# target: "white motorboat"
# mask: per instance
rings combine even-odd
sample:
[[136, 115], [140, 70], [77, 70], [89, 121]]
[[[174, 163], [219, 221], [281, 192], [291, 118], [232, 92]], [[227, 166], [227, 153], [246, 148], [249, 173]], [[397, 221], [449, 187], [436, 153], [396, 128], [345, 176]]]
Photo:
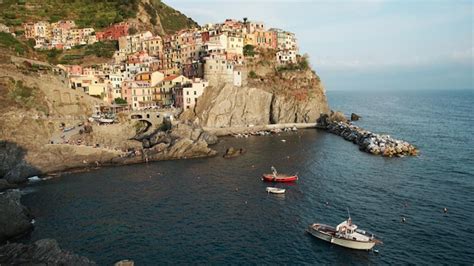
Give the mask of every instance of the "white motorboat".
[[308, 227], [307, 232], [316, 237], [325, 241], [341, 246], [348, 248], [360, 250], [370, 250], [377, 244], [381, 244], [382, 242], [374, 237], [374, 235], [367, 232], [363, 230], [358, 229], [357, 225], [353, 224], [350, 217], [347, 220], [341, 223], [335, 228], [331, 226], [323, 224], [315, 223]]
[[278, 194], [284, 194], [286, 190], [281, 188], [273, 187], [266, 187], [266, 191], [269, 193]]

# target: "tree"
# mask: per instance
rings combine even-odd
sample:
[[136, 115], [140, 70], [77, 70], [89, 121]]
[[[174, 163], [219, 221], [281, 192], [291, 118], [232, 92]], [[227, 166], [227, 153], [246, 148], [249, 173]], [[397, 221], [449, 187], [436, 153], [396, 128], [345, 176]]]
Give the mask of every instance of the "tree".
[[248, 77], [253, 79], [256, 78], [257, 78], [257, 76], [255, 72], [256, 71], [251, 70], [249, 73]]
[[252, 58], [255, 54], [255, 50], [253, 45], [248, 44], [244, 46], [243, 49], [244, 56], [252, 56]]
[[127, 101], [122, 98], [118, 97], [119, 98], [115, 98], [114, 101], [115, 104], [127, 104]]

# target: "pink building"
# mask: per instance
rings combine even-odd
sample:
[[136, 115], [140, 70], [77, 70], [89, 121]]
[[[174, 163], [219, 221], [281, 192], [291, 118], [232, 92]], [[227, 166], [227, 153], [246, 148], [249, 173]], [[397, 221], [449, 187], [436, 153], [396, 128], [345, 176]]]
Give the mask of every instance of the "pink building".
[[121, 90], [121, 94], [122, 98], [123, 99], [127, 101], [128, 106], [131, 106], [132, 104], [132, 96], [131, 81], [124, 81], [122, 84]]
[[270, 49], [277, 49], [277, 33], [273, 31], [256, 31], [255, 33], [257, 46], [260, 47]]
[[71, 75], [82, 75], [83, 71], [83, 70], [82, 66], [78, 65], [67, 65], [69, 66], [64, 66], [66, 67], [66, 71]]

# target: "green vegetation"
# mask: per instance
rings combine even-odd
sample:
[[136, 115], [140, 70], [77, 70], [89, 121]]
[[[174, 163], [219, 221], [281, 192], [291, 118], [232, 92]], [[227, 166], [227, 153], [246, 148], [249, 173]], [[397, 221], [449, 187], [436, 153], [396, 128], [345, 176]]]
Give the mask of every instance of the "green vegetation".
[[288, 64], [280, 66], [279, 66], [276, 68], [277, 72], [290, 71], [302, 71], [310, 69], [310, 66], [308, 60], [308, 56], [306, 55], [302, 57], [301, 56], [297, 57], [297, 63], [295, 64]]
[[150, 0], [151, 5], [156, 9], [156, 13], [158, 14], [160, 18], [161, 24], [166, 34], [171, 34], [185, 28], [191, 28], [199, 26], [197, 23], [180, 12], [170, 7], [163, 3], [159, 0]]
[[135, 18], [139, 9], [141, 3], [151, 18], [151, 24], [156, 25], [160, 19], [163, 29], [167, 34], [176, 32], [184, 28], [188, 28], [197, 26], [196, 22], [158, 0], [151, 0], [149, 4], [139, 0], [0, 0], [0, 23], [4, 23], [8, 26], [19, 26], [25, 22], [33, 22], [43, 20], [51, 22], [56, 22], [60, 20], [74, 20], [78, 27], [93, 27], [100, 30], [112, 24], [124, 21], [130, 18]]
[[79, 27], [91, 27], [102, 28], [114, 23], [120, 22], [128, 18], [135, 18], [137, 13], [139, 0], [76, 0], [72, 1], [58, 0], [2, 0], [0, 4], [1, 15], [0, 20], [7, 25], [12, 26], [19, 25], [25, 21], [30, 21], [47, 20], [51, 22], [55, 22], [59, 20], [75, 20]]
[[34, 87], [29, 87], [24, 85], [22, 81], [16, 81], [12, 80], [8, 83], [10, 83], [9, 90], [7, 96], [9, 100], [13, 101], [19, 105], [24, 108], [34, 108], [47, 114], [49, 108], [39, 100], [40, 96], [40, 92], [38, 88]]
[[98, 57], [111, 58], [116, 50], [118, 50], [118, 42], [116, 41], [107, 41], [105, 42], [98, 42], [91, 45], [86, 46], [85, 49], [85, 55], [94, 55]]
[[119, 98], [115, 98], [114, 101], [115, 104], [127, 104], [127, 101], [122, 98], [118, 97]]
[[255, 47], [252, 45], [248, 44], [243, 47], [243, 52], [244, 56], [252, 56], [252, 58], [255, 54]]
[[257, 76], [255, 72], [256, 71], [251, 70], [248, 75], [248, 77], [253, 79], [257, 78]]
[[11, 34], [3, 32], [0, 32], [0, 48], [4, 48], [9, 49], [20, 55], [24, 55], [28, 50], [28, 46], [23, 43], [19, 41], [14, 37]]
[[149, 14], [150, 18], [150, 22], [152, 25], [156, 25], [157, 23], [157, 17], [158, 17], [156, 9], [154, 8], [152, 4], [148, 3], [145, 3], [144, 5], [145, 11]]
[[116, 49], [118, 49], [118, 41], [106, 41], [104, 42], [98, 42], [91, 45], [82, 45], [73, 47], [71, 50], [61, 50], [55, 49], [38, 51], [38, 53], [46, 57], [47, 61], [52, 64], [81, 64], [86, 56], [95, 56], [99, 58], [112, 58], [113, 55]]

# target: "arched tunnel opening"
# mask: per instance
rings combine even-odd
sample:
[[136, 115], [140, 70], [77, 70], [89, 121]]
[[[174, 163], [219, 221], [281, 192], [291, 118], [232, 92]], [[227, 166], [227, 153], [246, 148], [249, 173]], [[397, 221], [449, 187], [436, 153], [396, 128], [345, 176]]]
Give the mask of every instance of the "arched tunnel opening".
[[141, 119], [137, 121], [136, 120], [134, 127], [135, 127], [136, 135], [138, 135], [142, 134], [146, 132], [151, 128], [152, 124], [152, 123], [146, 120]]

